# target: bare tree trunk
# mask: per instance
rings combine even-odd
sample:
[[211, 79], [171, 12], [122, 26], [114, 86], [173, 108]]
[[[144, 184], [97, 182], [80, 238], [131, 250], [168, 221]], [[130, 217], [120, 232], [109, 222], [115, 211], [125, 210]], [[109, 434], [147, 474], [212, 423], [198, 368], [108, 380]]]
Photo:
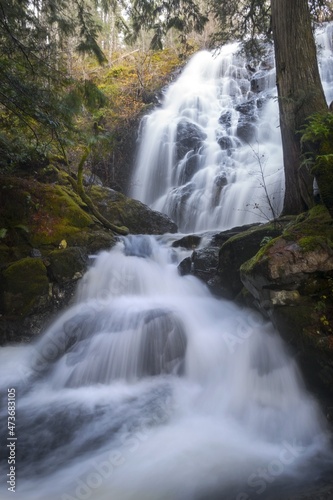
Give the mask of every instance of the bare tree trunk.
[[312, 206], [312, 190], [313, 178], [305, 167], [300, 167], [300, 128], [310, 114], [327, 110], [327, 106], [319, 74], [315, 43], [311, 25], [310, 13], [307, 0], [271, 0], [272, 24], [274, 40], [281, 129], [285, 176], [285, 185], [284, 214], [297, 214]]

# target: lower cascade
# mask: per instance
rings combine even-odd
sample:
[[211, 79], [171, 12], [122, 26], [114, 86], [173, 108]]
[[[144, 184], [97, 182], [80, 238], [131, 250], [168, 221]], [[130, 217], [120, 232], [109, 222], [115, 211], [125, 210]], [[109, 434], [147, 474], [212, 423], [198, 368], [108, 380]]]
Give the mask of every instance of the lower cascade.
[[[285, 499], [308, 484], [314, 485], [332, 466], [329, 433], [317, 403], [304, 388], [296, 364], [272, 326], [251, 310], [241, 309], [233, 303], [213, 298], [203, 284], [193, 276], [180, 277], [176, 267], [188, 252], [170, 245], [177, 236], [167, 235], [162, 237], [134, 236], [122, 238], [112, 250], [99, 254], [83, 279], [76, 297], [76, 303], [61, 315], [36, 343], [26, 346], [7, 346], [0, 351], [1, 393], [6, 401], [8, 388], [16, 389], [16, 439], [7, 441], [15, 450], [16, 498], [20, 500], [82, 500], [90, 498], [98, 500], [212, 500]], [[1, 405], [1, 435], [7, 437], [7, 401]], [[10, 447], [1, 446], [3, 469], [9, 471], [8, 456]], [[12, 491], [1, 491], [1, 498], [12, 498]]]

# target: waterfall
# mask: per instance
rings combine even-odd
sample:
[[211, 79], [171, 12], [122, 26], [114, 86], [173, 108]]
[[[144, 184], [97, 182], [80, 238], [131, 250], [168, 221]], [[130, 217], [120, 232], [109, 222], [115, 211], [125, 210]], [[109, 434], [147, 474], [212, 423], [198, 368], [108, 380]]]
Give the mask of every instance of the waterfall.
[[[36, 341], [28, 345], [10, 345], [0, 349], [0, 428], [2, 437], [0, 499], [12, 498], [11, 483], [15, 484], [15, 499], [20, 500], [254, 500], [283, 500], [331, 478], [332, 462], [331, 433], [317, 403], [304, 386], [295, 360], [270, 323], [253, 311], [213, 297], [203, 283], [193, 276], [179, 276], [178, 264], [191, 253], [174, 244], [181, 235], [148, 236], [129, 236], [120, 238], [113, 248], [92, 257], [93, 263], [79, 284], [74, 303], [57, 318]], [[263, 191], [264, 183], [274, 210], [280, 211], [283, 180], [272, 57], [268, 57], [257, 67], [249, 67], [235, 51], [237, 46], [227, 46], [217, 57], [205, 51], [194, 56], [178, 81], [167, 90], [163, 106], [144, 119], [142, 145], [133, 188], [140, 198], [176, 218], [183, 231], [227, 227], [271, 216]], [[320, 34], [321, 53], [329, 65], [320, 64], [328, 99], [333, 71], [331, 46], [327, 44], [328, 28]], [[15, 413], [15, 425], [7, 418]]]
[[[130, 236], [121, 240], [111, 251], [99, 253], [77, 290], [76, 303], [59, 317], [36, 343], [27, 346], [5, 347], [0, 352], [1, 392], [7, 397], [7, 387], [15, 388], [17, 397], [16, 437], [17, 500], [79, 500], [91, 498], [95, 500], [193, 500], [216, 499], [239, 500], [259, 497], [268, 500], [279, 500], [307, 481], [315, 481], [330, 462], [329, 434], [317, 404], [304, 388], [295, 362], [270, 324], [252, 310], [240, 310], [234, 303], [214, 299], [203, 284], [192, 276], [182, 277], [177, 273], [177, 263], [187, 254], [184, 250], [172, 248], [173, 237]], [[1, 409], [1, 435], [7, 436], [7, 403]], [[0, 450], [4, 471], [8, 468], [6, 446]], [[1, 483], [1, 499], [11, 497]]]
[[[178, 225], [180, 232], [191, 232], [213, 229], [225, 229], [253, 222], [266, 222], [281, 213], [284, 191], [284, 177], [273, 50], [268, 47], [266, 56], [258, 63], [250, 63], [240, 56], [238, 44], [224, 46], [219, 53], [202, 51], [193, 56], [178, 79], [167, 89], [161, 106], [144, 118], [141, 126], [139, 154], [131, 185], [131, 195], [155, 209], [169, 215]], [[333, 98], [333, 75], [332, 24], [317, 30], [317, 39], [319, 63], [324, 88], [329, 103]]]

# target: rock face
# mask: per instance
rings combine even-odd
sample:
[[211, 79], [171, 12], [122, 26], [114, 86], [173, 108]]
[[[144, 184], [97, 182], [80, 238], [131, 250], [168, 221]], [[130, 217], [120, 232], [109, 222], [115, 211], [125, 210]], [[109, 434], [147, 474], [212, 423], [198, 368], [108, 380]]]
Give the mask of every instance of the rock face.
[[[89, 213], [87, 208], [63, 177], [55, 177], [53, 184], [45, 184], [30, 178], [26, 179], [2, 176], [0, 180], [1, 185], [0, 220], [1, 237], [0, 242], [0, 344], [10, 341], [26, 340], [39, 332], [44, 322], [54, 312], [68, 304], [73, 296], [77, 281], [83, 276], [89, 262], [89, 255], [112, 247], [116, 241], [115, 235], [104, 229], [98, 221]], [[177, 231], [177, 226], [168, 217], [152, 210], [138, 201], [130, 199], [112, 190], [98, 186], [91, 186], [88, 192], [101, 213], [108, 219], [116, 224], [127, 226], [132, 234], [158, 234]]]
[[254, 303], [265, 315], [271, 319], [285, 339], [297, 349], [300, 362], [310, 381], [321, 383], [333, 393], [333, 306], [332, 302], [333, 288], [333, 227], [332, 220], [325, 208], [318, 206], [286, 227], [281, 236], [273, 240], [263, 247], [260, 252], [241, 266], [241, 280], [251, 295]]
[[333, 222], [327, 210], [322, 206], [317, 206], [309, 212], [297, 217], [282, 217], [274, 224], [270, 223], [261, 225], [245, 226], [206, 237], [207, 245], [197, 249], [179, 265], [180, 274], [192, 274], [203, 280], [214, 294], [259, 309], [263, 315], [271, 320], [287, 343], [296, 350], [298, 359], [309, 384], [316, 388], [326, 389], [332, 398], [333, 396]]
[[[196, 249], [191, 256], [184, 260], [179, 266], [180, 274], [191, 274], [199, 278], [204, 281], [213, 293], [221, 297], [234, 300], [244, 287], [240, 277], [240, 266], [246, 260], [252, 257], [259, 251], [261, 243], [267, 238], [277, 237], [282, 231], [282, 225], [278, 226], [271, 224], [262, 225], [252, 224], [235, 228], [211, 235], [206, 245], [202, 248]], [[176, 244], [179, 246], [183, 239]]]

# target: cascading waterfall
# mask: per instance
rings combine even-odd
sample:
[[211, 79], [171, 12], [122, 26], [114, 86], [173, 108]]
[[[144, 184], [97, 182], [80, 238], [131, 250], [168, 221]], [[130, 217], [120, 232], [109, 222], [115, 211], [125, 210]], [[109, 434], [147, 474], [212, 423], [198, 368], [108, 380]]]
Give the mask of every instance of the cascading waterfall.
[[[16, 388], [17, 397], [16, 450], [17, 489], [16, 496], [19, 500], [79, 500], [91, 498], [98, 500], [188, 500], [257, 498], [281, 500], [283, 491], [290, 492], [306, 480], [317, 480], [321, 469], [330, 462], [329, 436], [316, 403], [304, 389], [295, 362], [269, 324], [253, 311], [239, 309], [236, 305], [213, 298], [204, 286], [193, 276], [181, 277], [177, 271], [177, 265], [187, 252], [171, 247], [172, 237], [130, 236], [121, 240], [110, 252], [101, 252], [84, 278], [77, 293], [76, 303], [61, 316], [34, 345], [4, 348], [0, 351], [2, 388], [7, 396], [7, 387]], [[7, 451], [4, 446], [1, 451], [6, 470]], [[1, 490], [1, 498], [10, 498], [11, 493]], [[7, 424], [5, 415], [1, 413], [1, 422]]]
[[[272, 49], [259, 65], [251, 65], [238, 54], [239, 46], [234, 44], [223, 47], [219, 54], [203, 51], [194, 55], [176, 82], [171, 85], [166, 92], [161, 106], [145, 118], [142, 124], [138, 161], [132, 180], [131, 195], [155, 209], [167, 214], [175, 221], [182, 232], [194, 232], [209, 229], [225, 229], [253, 222], [265, 222], [280, 214], [282, 208], [284, 189], [284, 176], [275, 81], [274, 59]], [[318, 30], [319, 63], [325, 92], [329, 103], [333, 98], [332, 25]]]
[[[0, 452], [3, 475], [0, 491], [0, 499], [12, 498], [8, 458], [11, 447], [15, 448], [16, 499], [21, 500], [252, 500], [258, 497], [264, 500], [283, 500], [328, 476], [332, 466], [331, 435], [317, 403], [304, 387], [296, 363], [271, 325], [254, 312], [213, 297], [202, 283], [192, 276], [181, 277], [176, 267], [189, 252], [172, 244], [180, 235], [132, 236], [121, 238], [115, 247], [96, 256], [77, 291], [75, 303], [54, 322], [34, 344], [4, 347], [0, 351], [1, 427], [2, 445]], [[240, 208], [252, 202], [248, 192], [257, 189], [258, 181], [251, 158], [252, 152], [265, 170], [266, 179], [279, 166], [280, 150], [274, 118], [268, 118], [276, 104], [265, 84], [274, 80], [274, 68], [262, 72], [262, 108], [252, 105], [253, 116], [266, 116], [266, 122], [258, 121], [249, 130], [258, 137], [266, 137], [265, 145], [256, 142], [250, 147], [235, 134], [251, 82], [245, 77], [251, 70], [235, 60], [228, 47], [229, 55], [215, 60], [207, 53], [198, 54], [181, 77], [193, 83], [181, 104], [177, 85], [171, 87], [166, 98], [167, 105], [147, 118], [146, 131], [151, 129], [151, 148], [147, 150], [146, 139], [141, 154], [147, 154], [147, 165], [153, 165], [157, 155], [166, 169], [168, 191], [160, 169], [139, 171], [151, 203], [170, 205], [170, 211], [183, 213], [183, 229], [223, 227], [248, 221], [249, 211]], [[16, 440], [7, 437], [7, 390], [16, 392]], [[272, 194], [281, 189], [281, 177], [268, 185]], [[184, 149], [174, 149], [175, 134], [184, 138]], [[227, 206], [235, 197], [240, 211]], [[331, 78], [331, 70], [322, 65], [328, 83]], [[193, 140], [193, 148], [185, 153], [185, 143]], [[216, 74], [222, 82], [217, 99]], [[172, 158], [178, 154], [179, 161], [174, 169]], [[160, 124], [166, 114], [171, 122]], [[237, 111], [230, 106], [232, 102], [241, 107]], [[270, 161], [262, 159], [270, 150]], [[163, 146], [157, 139], [165, 134]], [[184, 180], [177, 188], [176, 179]], [[179, 108], [183, 114], [176, 118]]]

